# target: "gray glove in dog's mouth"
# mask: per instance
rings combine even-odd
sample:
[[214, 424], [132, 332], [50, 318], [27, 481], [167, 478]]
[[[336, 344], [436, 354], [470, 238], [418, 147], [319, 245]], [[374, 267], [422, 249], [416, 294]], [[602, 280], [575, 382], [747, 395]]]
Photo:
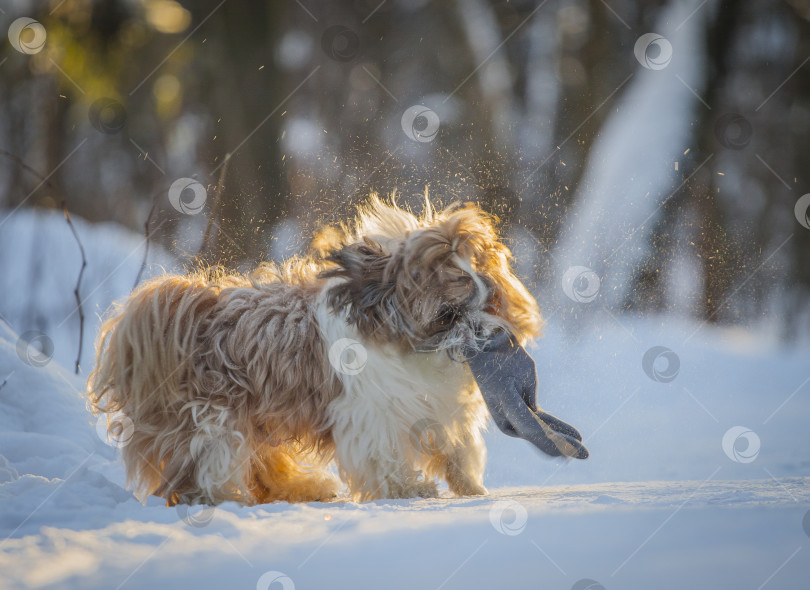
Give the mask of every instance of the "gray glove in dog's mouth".
[[480, 351], [471, 352], [466, 359], [477, 382], [486, 404], [498, 428], [507, 435], [524, 439], [548, 455], [586, 459], [590, 454], [582, 442], [582, 436], [575, 428], [538, 408], [535, 401], [537, 385], [537, 376], [535, 363], [523, 347], [519, 345], [511, 334], [500, 331], [487, 340]]

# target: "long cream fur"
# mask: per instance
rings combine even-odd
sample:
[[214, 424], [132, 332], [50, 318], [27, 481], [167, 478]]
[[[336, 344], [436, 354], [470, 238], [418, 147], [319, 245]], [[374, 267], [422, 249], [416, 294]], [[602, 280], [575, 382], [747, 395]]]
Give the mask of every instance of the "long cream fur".
[[[374, 198], [360, 211], [354, 227], [327, 228], [314, 240], [315, 253], [280, 266], [265, 263], [249, 275], [228, 274], [217, 270], [158, 277], [141, 285], [114, 308], [100, 330], [96, 366], [88, 381], [89, 402], [94, 412], [123, 413], [133, 424], [132, 438], [121, 448], [130, 484], [139, 496], [158, 495], [170, 504], [329, 500], [346, 485], [352, 498], [436, 496], [436, 477], [444, 479], [456, 495], [482, 494], [486, 452], [481, 435], [489, 415], [467, 365], [457, 359], [461, 346], [476, 346], [495, 329], [508, 328], [523, 342], [539, 335], [542, 321], [536, 303], [509, 268], [510, 251], [496, 238], [493, 219], [473, 205], [455, 206], [436, 213], [428, 202], [422, 218]], [[334, 459], [340, 480], [328, 469]], [[121, 423], [110, 421], [112, 431]]]

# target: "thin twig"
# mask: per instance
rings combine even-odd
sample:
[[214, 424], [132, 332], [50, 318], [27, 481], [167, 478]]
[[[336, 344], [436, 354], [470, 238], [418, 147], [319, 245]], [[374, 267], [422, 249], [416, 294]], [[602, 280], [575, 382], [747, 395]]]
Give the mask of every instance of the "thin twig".
[[221, 196], [224, 186], [228, 165], [230, 158], [230, 154], [226, 154], [223, 162], [214, 196], [213, 203], [211, 204], [208, 222], [203, 239], [197, 254], [198, 259], [202, 257], [210, 240], [210, 235], [219, 211]]
[[84, 271], [87, 265], [84, 247], [73, 224], [68, 211], [66, 202], [62, 199], [61, 206], [62, 210], [67, 223], [79, 247], [82, 260], [82, 264], [74, 291], [74, 295], [77, 303], [77, 308], [79, 316], [79, 341], [77, 357], [75, 363], [75, 374], [79, 374], [84, 332], [84, 316], [83, 307], [79, 292]]
[[158, 198], [165, 190], [162, 190], [154, 194], [152, 198], [152, 204], [147, 218], [144, 225], [145, 235], [145, 249], [144, 256], [133, 286], [133, 291], [139, 283], [146, 266], [149, 252], [151, 233], [150, 228], [152, 219], [157, 206]]
[[0, 155], [7, 157], [9, 159], [25, 170], [37, 177], [43, 183], [56, 192], [57, 196], [61, 198], [61, 200], [65, 200], [59, 188], [46, 178], [46, 177], [39, 173], [28, 165], [17, 156], [3, 149], [0, 149]]

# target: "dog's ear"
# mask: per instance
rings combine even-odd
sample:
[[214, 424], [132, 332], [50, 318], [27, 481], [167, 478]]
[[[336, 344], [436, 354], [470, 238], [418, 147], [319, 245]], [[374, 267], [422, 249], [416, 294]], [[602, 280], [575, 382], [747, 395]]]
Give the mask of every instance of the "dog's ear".
[[327, 304], [335, 311], [347, 311], [347, 322], [356, 326], [360, 332], [369, 334], [378, 331], [383, 325], [381, 301], [393, 296], [396, 288], [395, 279], [397, 272], [398, 259], [385, 252], [380, 245], [366, 237], [363, 241], [344, 245], [340, 248], [331, 252], [325, 259], [337, 265], [320, 273], [321, 278], [341, 277], [345, 280], [330, 288], [327, 294]]
[[521, 345], [540, 334], [543, 322], [536, 302], [523, 284], [515, 275], [511, 266], [512, 255], [508, 248], [498, 239], [496, 230], [497, 218], [484, 212], [472, 203], [468, 204], [446, 212], [442, 226], [453, 246], [461, 255], [469, 257], [476, 273], [489, 286], [490, 296], [486, 311], [491, 314], [507, 322], [509, 330], [518, 340]]

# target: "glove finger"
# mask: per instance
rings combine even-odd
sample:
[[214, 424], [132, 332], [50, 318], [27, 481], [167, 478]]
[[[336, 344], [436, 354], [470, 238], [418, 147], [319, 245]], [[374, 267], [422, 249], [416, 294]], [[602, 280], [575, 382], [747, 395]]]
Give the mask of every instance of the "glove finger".
[[588, 458], [589, 453], [579, 440], [569, 434], [558, 432], [543, 420], [538, 417], [527, 405], [514, 387], [509, 387], [498, 391], [500, 406], [499, 411], [518, 433], [520, 437], [530, 442], [543, 452], [552, 456], [558, 456], [562, 455], [582, 459]]
[[541, 410], [535, 410], [536, 416], [553, 430], [557, 432], [571, 437], [581, 442], [582, 440], [582, 436], [579, 431], [569, 424], [548, 413]]
[[540, 450], [549, 455], [554, 456], [562, 456], [580, 459], [587, 459], [589, 456], [589, 452], [585, 446], [577, 439], [567, 434], [555, 431], [536, 416], [532, 416], [536, 419], [540, 429], [533, 429], [529, 435], [523, 437]]
[[570, 436], [552, 430], [546, 426], [544, 430], [545, 438], [536, 440], [534, 439], [528, 440], [533, 444], [541, 451], [552, 456], [563, 456], [580, 459], [587, 459], [589, 456], [589, 452], [585, 446], [578, 440]]

